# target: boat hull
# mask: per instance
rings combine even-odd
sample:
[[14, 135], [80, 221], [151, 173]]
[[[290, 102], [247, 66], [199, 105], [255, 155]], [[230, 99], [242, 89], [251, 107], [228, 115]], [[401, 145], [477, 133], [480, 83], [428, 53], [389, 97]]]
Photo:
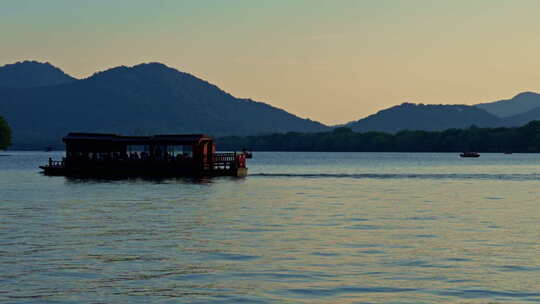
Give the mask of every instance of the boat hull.
[[248, 168], [234, 168], [211, 170], [199, 170], [187, 168], [186, 169], [170, 168], [156, 168], [152, 169], [146, 168], [129, 168], [77, 167], [70, 168], [64, 167], [41, 166], [40, 168], [43, 170], [43, 174], [50, 176], [86, 177], [101, 178], [143, 177], [153, 177], [157, 178], [176, 177], [204, 177], [223, 176], [244, 177], [248, 175]]

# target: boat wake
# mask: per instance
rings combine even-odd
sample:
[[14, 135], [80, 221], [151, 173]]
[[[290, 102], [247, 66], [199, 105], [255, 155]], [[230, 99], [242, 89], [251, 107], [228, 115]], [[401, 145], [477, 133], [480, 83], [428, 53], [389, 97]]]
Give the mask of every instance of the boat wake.
[[301, 173], [297, 174], [285, 173], [255, 173], [248, 176], [253, 177], [287, 178], [309, 178], [313, 179], [324, 178], [333, 178], [337, 179], [341, 178], [356, 179], [425, 179], [444, 180], [448, 179], [465, 180], [500, 180], [523, 181], [540, 180], [540, 174], [533, 173], [529, 174], [468, 174], [464, 173], [448, 174], [432, 174], [410, 173], [397, 174], [393, 173], [386, 173], [377, 174], [373, 173], [357, 174], [324, 173]]

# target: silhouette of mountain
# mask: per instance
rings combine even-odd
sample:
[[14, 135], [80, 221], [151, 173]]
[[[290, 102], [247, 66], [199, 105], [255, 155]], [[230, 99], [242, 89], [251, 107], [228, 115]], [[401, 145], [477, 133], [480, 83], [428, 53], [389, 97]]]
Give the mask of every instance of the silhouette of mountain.
[[25, 61], [0, 66], [0, 87], [23, 88], [27, 88], [41, 86], [46, 86], [72, 82], [76, 80], [76, 79], [68, 75], [58, 68], [48, 63], [42, 63], [35, 61]]
[[415, 130], [438, 131], [453, 128], [467, 128], [473, 125], [481, 127], [487, 127], [500, 126], [504, 125], [504, 121], [498, 117], [474, 106], [460, 105], [430, 105], [407, 103], [406, 103], [386, 109], [355, 122], [351, 122], [345, 125], [353, 130], [358, 132], [375, 131], [379, 131], [393, 133], [404, 130]]
[[212, 135], [242, 135], [292, 131], [309, 132], [328, 130], [330, 128], [318, 122], [300, 118], [287, 112], [264, 103], [234, 97], [208, 82], [158, 63], [150, 63], [129, 67], [121, 66], [97, 73], [88, 78], [58, 85], [23, 89], [0, 88], [0, 110], [13, 128], [13, 148], [43, 147], [52, 143], [60, 144], [59, 139], [69, 131], [92, 132], [111, 132], [129, 135], [141, 135], [161, 133], [206, 133]]
[[[328, 131], [329, 127], [308, 119], [303, 119], [267, 104], [247, 99], [238, 99], [215, 86], [194, 76], [168, 67], [159, 63], [142, 64], [131, 67], [122, 66], [96, 73], [90, 77], [80, 80], [75, 79], [48, 63], [25, 61], [0, 67], [0, 112], [12, 127], [14, 148], [44, 147], [53, 143], [59, 145], [59, 139], [69, 131], [110, 132], [132, 135], [142, 135], [160, 133], [206, 133], [217, 136], [262, 134], [294, 131], [299, 132], [313, 132]], [[452, 128], [466, 128], [472, 125], [483, 127], [518, 126], [540, 118], [540, 94], [526, 92], [517, 95], [511, 99], [476, 106], [456, 105], [429, 105], [406, 103], [380, 111], [363, 119], [343, 125], [359, 132], [372, 131], [397, 132], [403, 130], [421, 130], [434, 131]]]
[[524, 125], [532, 121], [536, 120], [540, 120], [540, 107], [538, 107], [523, 113], [504, 118], [505, 121], [507, 122], [506, 125], [511, 126], [519, 126]]
[[510, 99], [497, 101], [494, 102], [477, 104], [476, 106], [489, 112], [490, 113], [500, 117], [508, 117], [516, 115], [521, 114], [534, 109], [540, 106], [540, 94], [532, 92], [524, 92], [517, 95]]

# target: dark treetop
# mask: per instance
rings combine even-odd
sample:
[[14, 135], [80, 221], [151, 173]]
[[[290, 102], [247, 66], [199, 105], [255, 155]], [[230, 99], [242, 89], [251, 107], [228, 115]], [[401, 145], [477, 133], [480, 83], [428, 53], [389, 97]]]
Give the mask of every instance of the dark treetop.
[[11, 130], [9, 126], [5, 120], [1, 115], [0, 117], [0, 150], [5, 149], [11, 144]]

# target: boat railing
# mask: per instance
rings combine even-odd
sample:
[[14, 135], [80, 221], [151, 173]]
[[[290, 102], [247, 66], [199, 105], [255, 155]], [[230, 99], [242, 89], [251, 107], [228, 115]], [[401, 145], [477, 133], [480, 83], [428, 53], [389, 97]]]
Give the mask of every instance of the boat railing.
[[212, 169], [217, 170], [225, 170], [239, 168], [246, 168], [246, 153], [228, 152], [222, 153], [214, 153], [213, 158], [212, 165]]
[[215, 170], [227, 170], [232, 168], [236, 166], [237, 153], [235, 152], [223, 152], [219, 153], [214, 153], [212, 161], [212, 169]]
[[[194, 158], [153, 158], [137, 159], [115, 158], [98, 159], [83, 157], [71, 157], [66, 160], [56, 161], [49, 159], [48, 167], [65, 167], [66, 161], [71, 165], [77, 165], [88, 166], [102, 164], [123, 164], [124, 166], [132, 164], [164, 164], [166, 163], [177, 166], [194, 166]], [[233, 152], [222, 152], [220, 153], [213, 153], [211, 160], [202, 162], [203, 170], [227, 170], [240, 167], [245, 167], [245, 154]]]
[[50, 158], [49, 159], [48, 166], [52, 168], [57, 168], [64, 167], [65, 163], [64, 164], [64, 160], [59, 161], [55, 161]]
[[230, 162], [235, 161], [237, 153], [235, 152], [222, 152], [220, 153], [214, 153], [214, 162]]

